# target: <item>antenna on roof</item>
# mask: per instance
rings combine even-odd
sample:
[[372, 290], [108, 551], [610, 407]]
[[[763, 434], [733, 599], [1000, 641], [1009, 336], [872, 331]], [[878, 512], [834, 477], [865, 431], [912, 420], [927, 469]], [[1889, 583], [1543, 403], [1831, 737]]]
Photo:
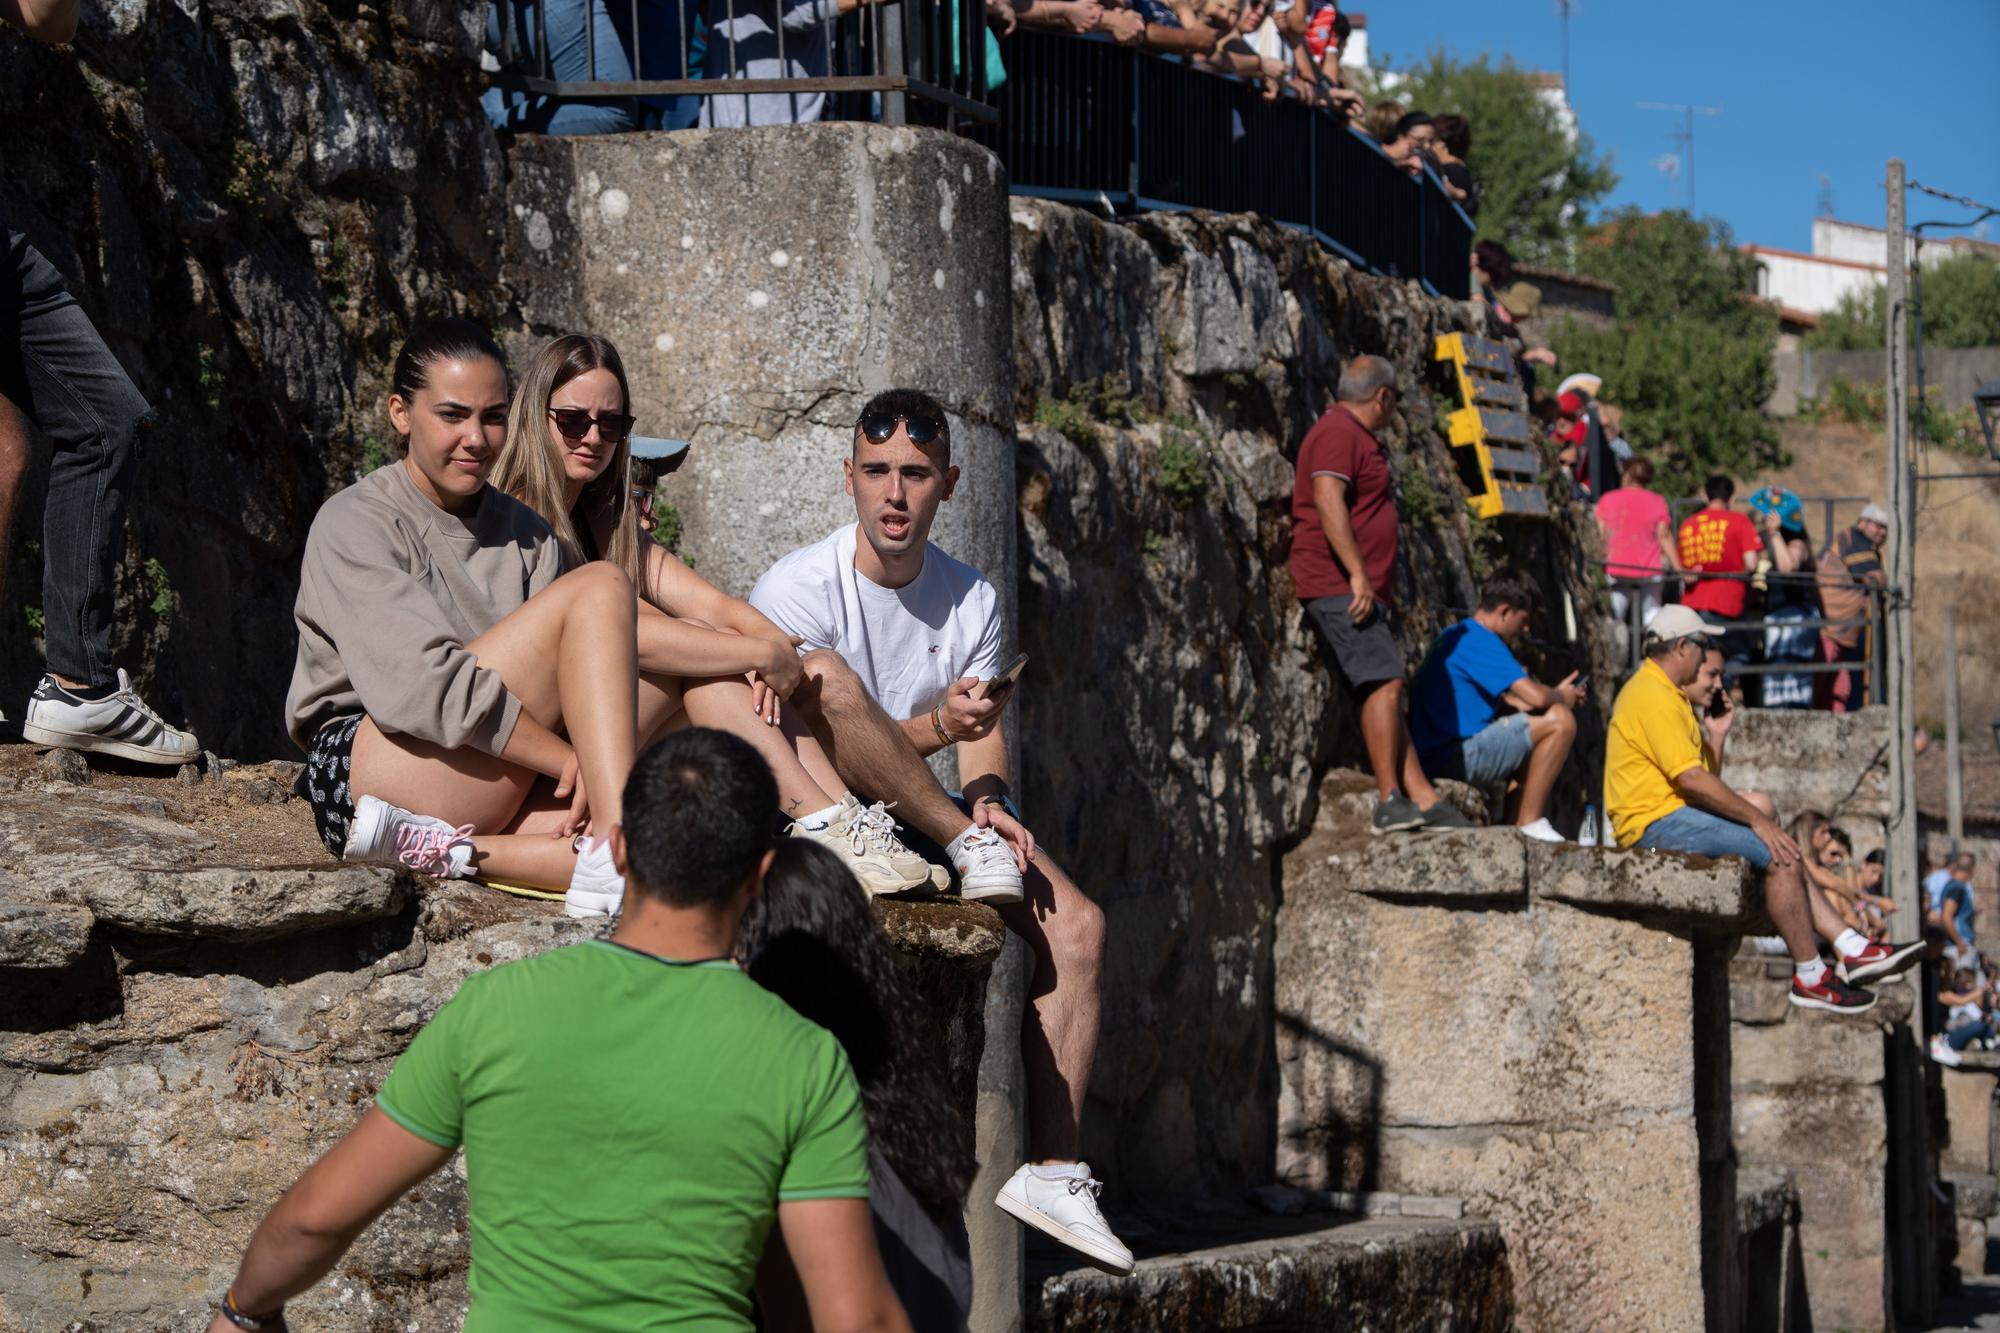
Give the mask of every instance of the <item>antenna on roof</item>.
[[1826, 172], [1817, 173], [1819, 187], [1816, 210], [1817, 216], [1831, 218], [1836, 216], [1835, 197], [1830, 177]]
[[1686, 104], [1639, 101], [1635, 103], [1638, 108], [1679, 112], [1685, 116], [1685, 127], [1670, 133], [1669, 138], [1681, 145], [1684, 159], [1684, 175], [1687, 183], [1688, 199], [1688, 211], [1692, 217], [1696, 214], [1696, 203], [1694, 161], [1694, 114], [1699, 113], [1712, 117], [1722, 115], [1722, 108]]

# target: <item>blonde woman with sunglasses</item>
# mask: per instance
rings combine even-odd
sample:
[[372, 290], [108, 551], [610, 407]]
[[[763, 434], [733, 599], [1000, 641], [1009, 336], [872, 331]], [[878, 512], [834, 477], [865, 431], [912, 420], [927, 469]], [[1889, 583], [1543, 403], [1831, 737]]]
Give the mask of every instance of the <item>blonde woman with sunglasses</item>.
[[799, 639], [786, 634], [746, 602], [722, 592], [647, 536], [633, 486], [631, 395], [621, 357], [608, 339], [572, 333], [544, 345], [522, 377], [510, 411], [506, 444], [494, 469], [493, 483], [546, 519], [573, 565], [604, 561], [619, 567], [638, 591], [637, 651], [640, 673], [637, 719], [640, 746], [678, 726], [697, 725], [728, 731], [750, 742], [771, 767], [792, 832], [830, 846], [871, 893], [886, 894], [932, 887], [932, 866], [900, 844], [885, 809], [863, 807], [849, 794], [810, 729], [780, 726], [785, 704], [805, 687], [817, 703], [822, 691], [798, 653]]

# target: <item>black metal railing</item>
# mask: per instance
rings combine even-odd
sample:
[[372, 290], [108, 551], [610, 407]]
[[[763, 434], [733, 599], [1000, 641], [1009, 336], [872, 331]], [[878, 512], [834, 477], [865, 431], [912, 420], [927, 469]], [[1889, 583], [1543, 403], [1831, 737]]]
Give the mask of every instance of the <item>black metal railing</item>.
[[978, 133], [1006, 162], [1013, 193], [1113, 207], [1255, 213], [1308, 232], [1350, 261], [1379, 273], [1422, 280], [1437, 294], [1462, 299], [1469, 295], [1473, 225], [1428, 170], [1413, 179], [1337, 116], [1288, 95], [1268, 101], [1254, 82], [1198, 69], [1183, 59], [1117, 46], [1105, 38], [1065, 36], [1022, 30], [1003, 45], [1009, 76], [998, 92], [999, 123]]
[[986, 75], [986, 19], [982, 0], [865, 0], [841, 14], [835, 0], [493, 0], [487, 41], [498, 67], [488, 79], [502, 94], [589, 106], [629, 106], [633, 129], [657, 126], [644, 109], [681, 99], [744, 99], [740, 108], [716, 123], [768, 124], [829, 117], [945, 125], [992, 122], [995, 115]]
[[[1885, 647], [1882, 586], [1871, 582], [1851, 581], [1843, 585], [1867, 595], [1867, 614], [1854, 618], [1831, 618], [1821, 614], [1782, 619], [1745, 617], [1710, 625], [1716, 636], [1735, 634], [1740, 645], [1746, 636], [1755, 635], [1754, 656], [1732, 655], [1728, 671], [1731, 676], [1754, 677], [1834, 674], [1859, 670], [1864, 673], [1869, 703], [1886, 703]], [[1638, 670], [1643, 661], [1646, 593], [1662, 590], [1678, 579], [1688, 583], [1724, 580], [1749, 583], [1760, 578], [1756, 573], [1682, 573], [1664, 569], [1657, 574], [1638, 578], [1614, 577], [1608, 581], [1612, 591], [1626, 594], [1626, 676]], [[1866, 656], [1859, 660], [1764, 660], [1766, 630], [1812, 630], [1816, 644], [1828, 630], [1861, 629]], [[1825, 583], [1815, 570], [1788, 573], [1770, 569], [1761, 576], [1767, 586], [1820, 588]], [[1755, 691], [1745, 691], [1749, 705], [1758, 706], [1762, 701]]]

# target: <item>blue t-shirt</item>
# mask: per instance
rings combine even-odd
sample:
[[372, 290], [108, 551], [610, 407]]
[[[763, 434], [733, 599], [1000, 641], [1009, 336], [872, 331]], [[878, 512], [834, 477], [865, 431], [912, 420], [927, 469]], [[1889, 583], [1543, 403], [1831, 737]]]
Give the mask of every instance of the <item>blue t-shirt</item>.
[[1445, 629], [1435, 640], [1415, 678], [1411, 694], [1410, 723], [1411, 741], [1420, 756], [1445, 752], [1477, 734], [1508, 710], [1502, 699], [1506, 691], [1527, 674], [1501, 638], [1472, 618]]
[[1923, 885], [1926, 894], [1928, 911], [1941, 911], [1943, 895], [1946, 887], [1954, 879], [1951, 870], [1947, 867], [1934, 870], [1924, 878]]
[[1944, 902], [1955, 902], [1957, 906], [1955, 922], [1959, 936], [1969, 945], [1975, 942], [1974, 922], [1976, 915], [1973, 892], [1968, 884], [1953, 878], [1948, 882], [1940, 896], [1940, 913]]

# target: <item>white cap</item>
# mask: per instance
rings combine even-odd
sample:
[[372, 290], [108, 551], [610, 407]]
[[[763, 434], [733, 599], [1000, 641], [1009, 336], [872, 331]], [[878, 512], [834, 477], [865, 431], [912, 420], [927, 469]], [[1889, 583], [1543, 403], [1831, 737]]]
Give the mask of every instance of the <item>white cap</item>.
[[1862, 510], [1859, 517], [1860, 521], [1871, 521], [1887, 527], [1890, 523], [1890, 516], [1887, 511], [1877, 504], [1869, 503]]
[[1684, 605], [1674, 604], [1661, 607], [1646, 627], [1646, 637], [1664, 642], [1691, 636], [1712, 637], [1716, 632], [1698, 612]]

